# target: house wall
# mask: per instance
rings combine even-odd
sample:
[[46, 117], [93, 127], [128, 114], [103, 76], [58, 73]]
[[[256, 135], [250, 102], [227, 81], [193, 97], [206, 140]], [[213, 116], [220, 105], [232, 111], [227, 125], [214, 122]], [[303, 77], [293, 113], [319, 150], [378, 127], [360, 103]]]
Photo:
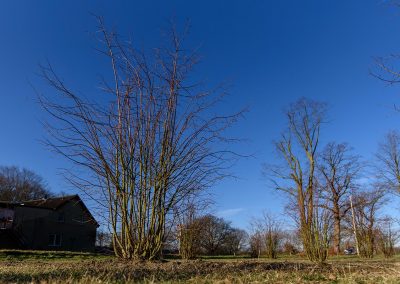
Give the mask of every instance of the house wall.
[[19, 244], [15, 238], [11, 230], [0, 229], [0, 248], [3, 249], [16, 249], [20, 248]]
[[[71, 201], [66, 204], [57, 210], [52, 210], [39, 208], [25, 207], [15, 207], [15, 220], [14, 225], [21, 234], [25, 242], [25, 247], [30, 249], [47, 250], [59, 250], [82, 251], [94, 251], [95, 245], [96, 231], [97, 227], [95, 223], [89, 220], [89, 216], [79, 203]], [[54, 246], [50, 244], [50, 235], [58, 234], [61, 238], [60, 246]], [[61, 213], [64, 218], [59, 218]]]

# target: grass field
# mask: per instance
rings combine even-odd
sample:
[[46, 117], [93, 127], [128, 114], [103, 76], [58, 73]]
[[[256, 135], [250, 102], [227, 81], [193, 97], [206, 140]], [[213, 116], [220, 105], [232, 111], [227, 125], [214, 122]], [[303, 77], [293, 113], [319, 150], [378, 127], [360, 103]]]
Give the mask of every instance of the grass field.
[[292, 283], [400, 283], [400, 258], [385, 260], [378, 257], [371, 260], [360, 260], [354, 256], [333, 257], [326, 264], [316, 265], [298, 257], [288, 257], [275, 260], [261, 259], [254, 259], [239, 257], [207, 257], [200, 260], [191, 261], [169, 260], [162, 262], [148, 262], [120, 261], [111, 256], [106, 256], [82, 253], [56, 252], [4, 251], [0, 251], [0, 283], [21, 283], [25, 282], [44, 283], [123, 283], [127, 282], [156, 283]]

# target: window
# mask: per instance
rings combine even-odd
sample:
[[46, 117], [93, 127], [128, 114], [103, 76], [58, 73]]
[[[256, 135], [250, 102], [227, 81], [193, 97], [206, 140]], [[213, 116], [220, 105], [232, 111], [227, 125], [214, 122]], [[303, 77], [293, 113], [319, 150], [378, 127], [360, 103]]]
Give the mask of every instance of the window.
[[60, 223], [64, 223], [65, 221], [65, 217], [64, 213], [60, 213], [59, 212], [57, 221]]
[[50, 234], [49, 237], [49, 244], [47, 245], [56, 247], [58, 246], [61, 246], [61, 235], [59, 234]]
[[5, 218], [0, 218], [0, 229], [10, 229], [12, 226], [13, 220], [11, 218], [3, 217]]
[[14, 211], [13, 210], [0, 208], [0, 229], [9, 229], [12, 227], [14, 215]]

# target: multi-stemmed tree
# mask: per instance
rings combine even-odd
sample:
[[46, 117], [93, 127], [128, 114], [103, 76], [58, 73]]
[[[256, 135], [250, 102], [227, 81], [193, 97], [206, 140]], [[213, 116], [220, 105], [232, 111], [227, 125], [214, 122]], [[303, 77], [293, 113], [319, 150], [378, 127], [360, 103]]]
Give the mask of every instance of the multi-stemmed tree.
[[276, 189], [286, 193], [290, 199], [291, 207], [295, 213], [296, 218], [304, 250], [308, 258], [313, 261], [324, 261], [327, 256], [328, 235], [327, 237], [328, 225], [326, 215], [323, 208], [319, 207], [320, 203], [318, 194], [316, 177], [317, 173], [317, 152], [319, 148], [320, 129], [325, 117], [325, 105], [321, 103], [303, 98], [292, 104], [286, 112], [287, 122], [288, 122], [286, 131], [282, 134], [281, 139], [275, 143], [277, 152], [283, 161], [282, 166], [276, 166], [268, 168], [269, 174], [273, 176], [273, 181]]
[[196, 195], [226, 176], [226, 169], [231, 160], [233, 153], [220, 144], [233, 141], [224, 136], [224, 131], [239, 118], [241, 112], [226, 116], [214, 108], [221, 98], [218, 92], [209, 92], [202, 89], [202, 85], [196, 83], [191, 74], [198, 58], [195, 52], [190, 52], [183, 44], [183, 37], [179, 37], [173, 28], [170, 34], [170, 40], [165, 46], [148, 53], [137, 50], [135, 46], [120, 39], [117, 34], [106, 29], [100, 17], [99, 33], [101, 37], [102, 51], [111, 64], [111, 78], [104, 79], [102, 86], [103, 91], [86, 97], [73, 91], [56, 74], [51, 66], [42, 67], [43, 76], [53, 89], [55, 94], [40, 97], [41, 104], [50, 116], [46, 125], [50, 135], [46, 142], [54, 150], [72, 162], [79, 173], [69, 171], [70, 180], [95, 200], [108, 215], [108, 223], [113, 236], [113, 244], [116, 255], [123, 258], [157, 259], [161, 257], [168, 218], [181, 202]]

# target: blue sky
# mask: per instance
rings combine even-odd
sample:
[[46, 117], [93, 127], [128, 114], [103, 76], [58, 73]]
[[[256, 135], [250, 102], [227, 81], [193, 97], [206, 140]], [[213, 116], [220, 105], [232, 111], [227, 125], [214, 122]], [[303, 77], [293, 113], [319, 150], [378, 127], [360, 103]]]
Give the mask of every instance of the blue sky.
[[107, 24], [116, 28], [120, 34], [133, 37], [140, 45], [150, 48], [158, 46], [161, 30], [172, 16], [180, 23], [190, 18], [191, 30], [188, 44], [194, 47], [201, 46], [202, 62], [197, 69], [197, 74], [211, 85], [226, 81], [231, 82], [230, 96], [221, 107], [225, 110], [236, 109], [249, 105], [250, 113], [231, 130], [238, 136], [249, 140], [240, 145], [240, 150], [255, 152], [254, 158], [242, 160], [233, 168], [238, 179], [224, 181], [213, 189], [216, 202], [214, 212], [232, 221], [234, 225], [246, 228], [249, 219], [265, 210], [282, 213], [283, 198], [269, 189], [261, 174], [262, 164], [274, 162], [275, 156], [271, 142], [279, 135], [284, 125], [282, 110], [287, 104], [303, 96], [330, 103], [329, 122], [322, 131], [323, 143], [331, 140], [350, 143], [357, 153], [370, 161], [378, 143], [389, 129], [399, 129], [400, 114], [393, 111], [393, 105], [400, 102], [399, 88], [385, 85], [369, 75], [374, 56], [386, 56], [400, 51], [400, 9], [380, 0], [336, 1], [319, 0], [295, 1], [147, 1], [16, 1], [0, 2], [0, 165], [16, 165], [32, 169], [44, 177], [54, 191], [68, 191], [68, 186], [58, 174], [58, 169], [66, 166], [62, 159], [48, 151], [39, 141], [45, 134], [40, 123], [43, 113], [35, 101], [35, 93], [31, 85], [41, 90], [47, 90], [42, 80], [37, 76], [38, 64], [49, 60], [68, 85], [84, 94], [96, 94], [99, 75], [108, 73], [108, 62], [93, 50], [96, 45], [93, 35], [97, 23], [90, 13], [104, 16]]

